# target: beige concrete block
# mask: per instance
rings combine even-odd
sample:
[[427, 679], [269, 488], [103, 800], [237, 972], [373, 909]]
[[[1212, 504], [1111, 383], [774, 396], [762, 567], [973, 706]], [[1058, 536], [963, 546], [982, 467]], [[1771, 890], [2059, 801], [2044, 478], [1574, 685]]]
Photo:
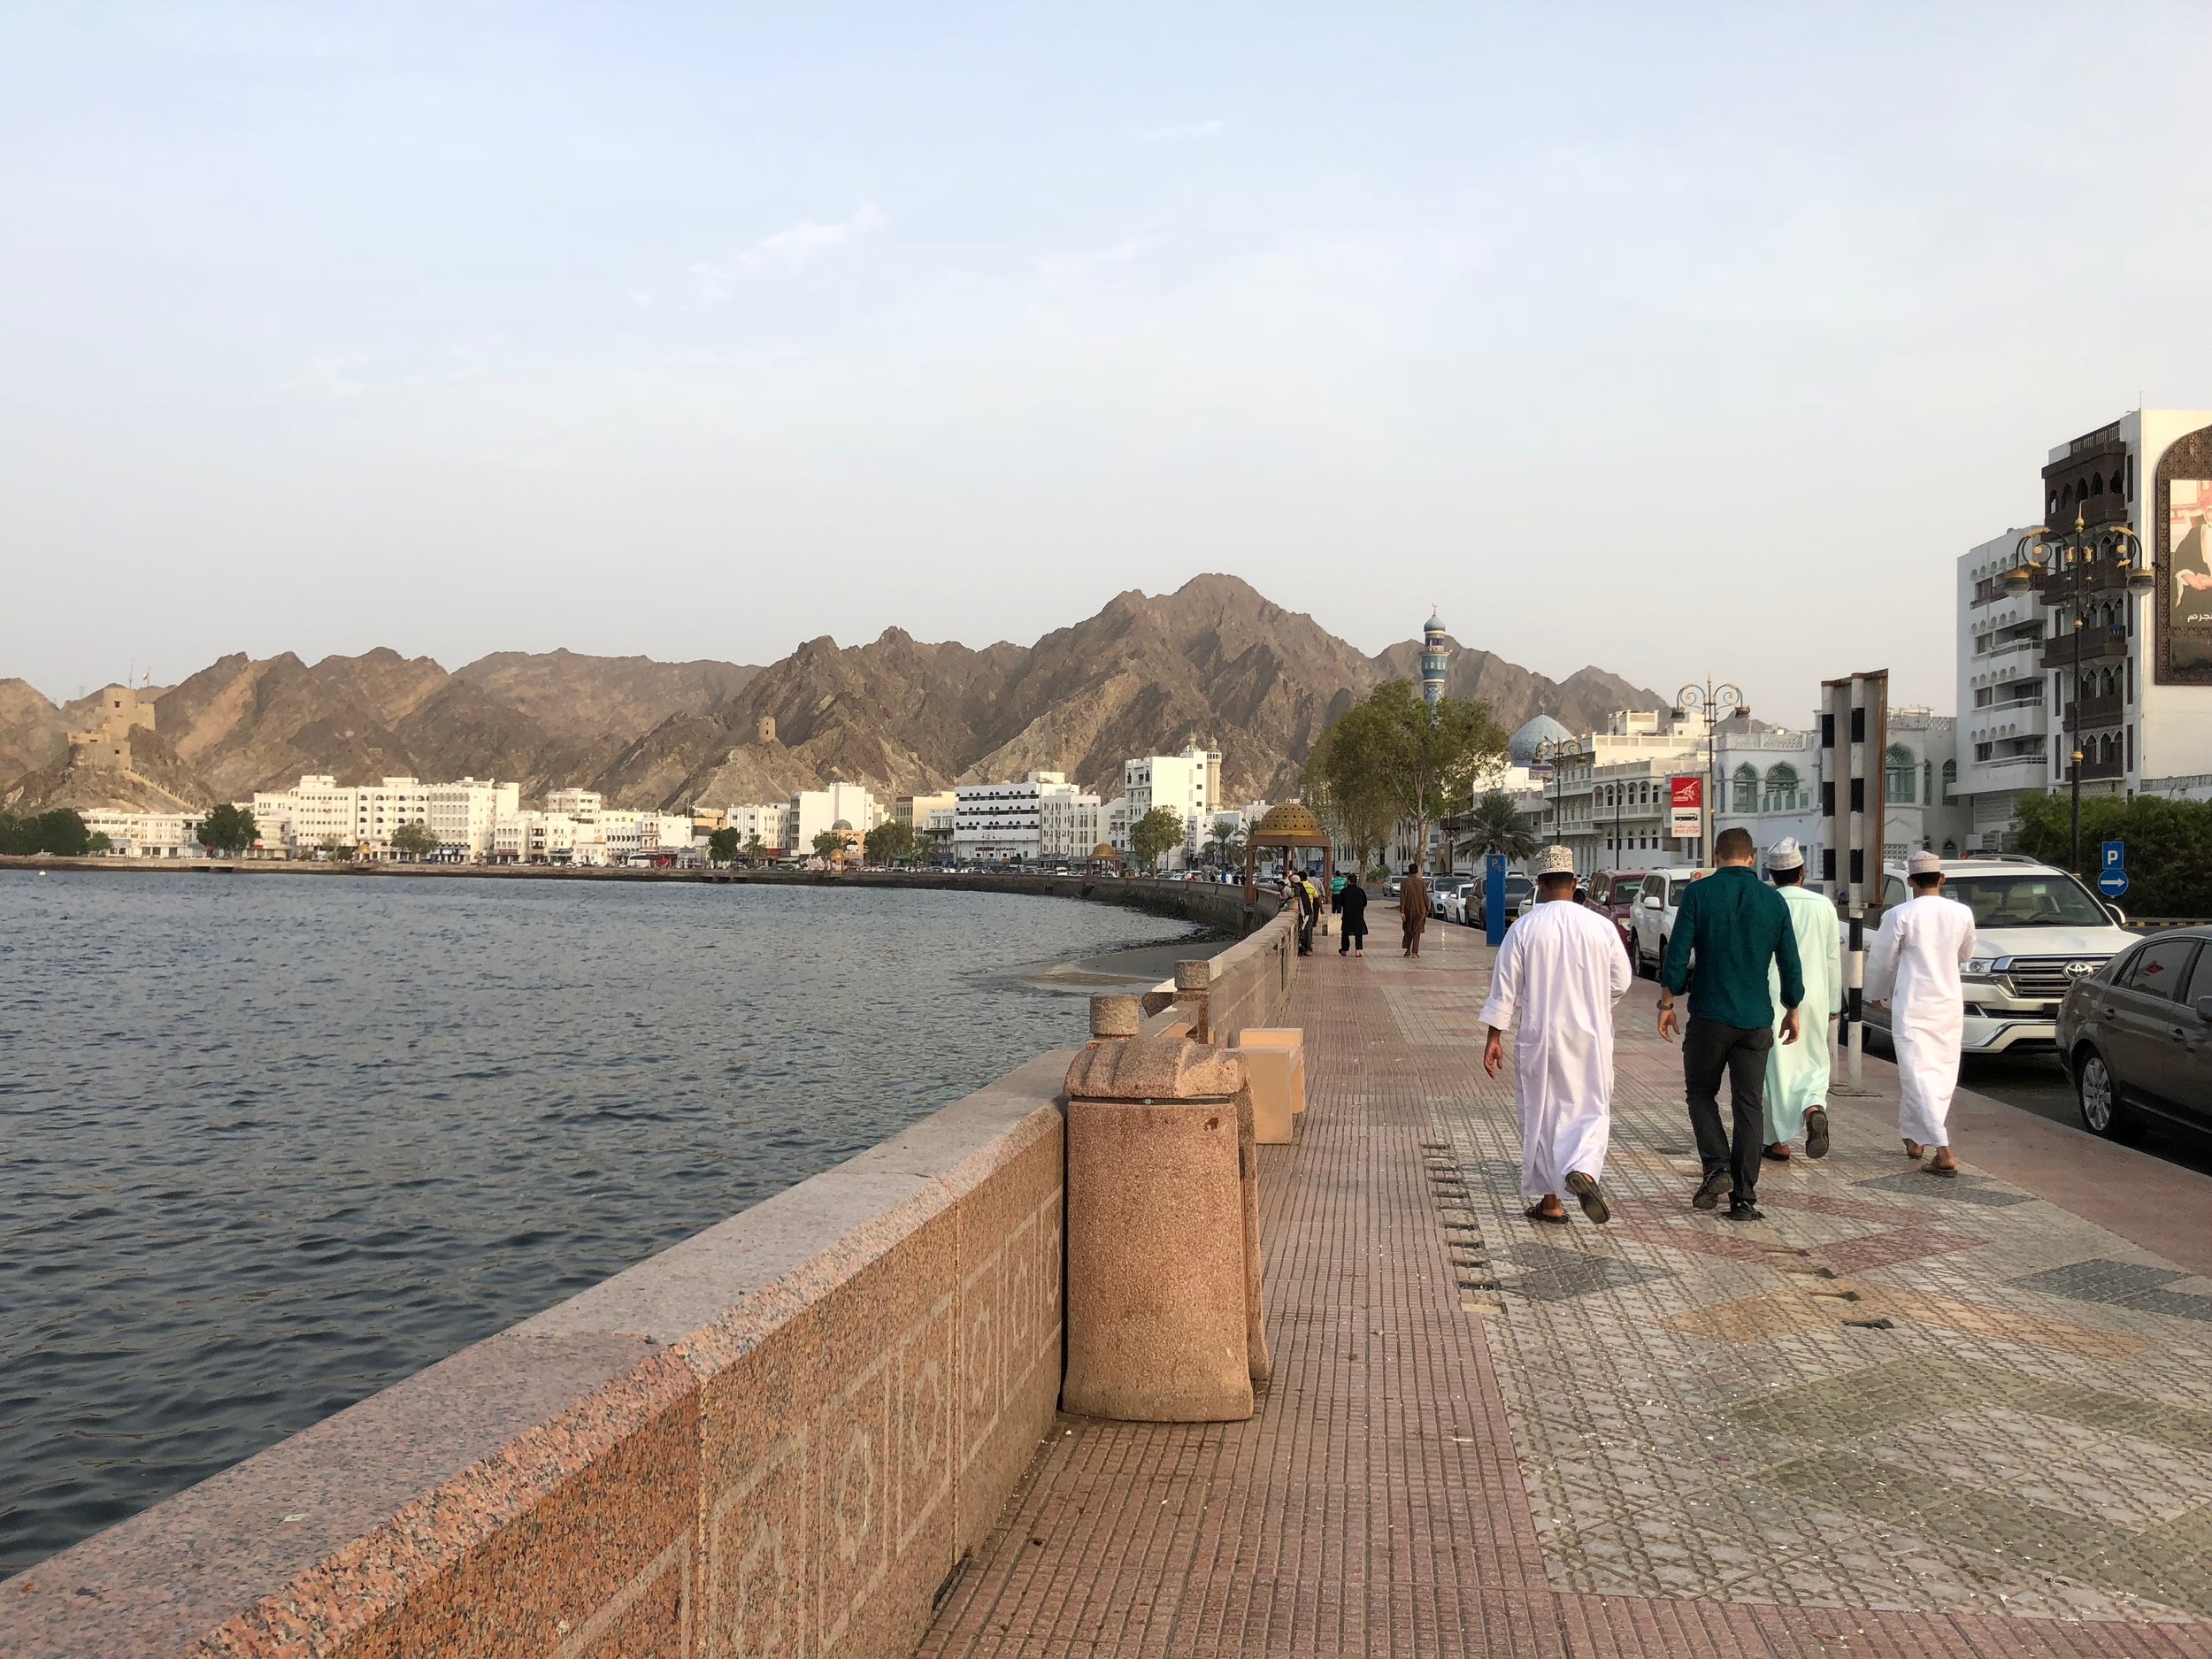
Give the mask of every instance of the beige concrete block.
[[1248, 1027], [1237, 1033], [1234, 1046], [1248, 1055], [1248, 1067], [1271, 1066], [1274, 1063], [1261, 1056], [1279, 1054], [1286, 1056], [1283, 1068], [1294, 1116], [1304, 1112], [1307, 1103], [1305, 1045], [1302, 1028]]

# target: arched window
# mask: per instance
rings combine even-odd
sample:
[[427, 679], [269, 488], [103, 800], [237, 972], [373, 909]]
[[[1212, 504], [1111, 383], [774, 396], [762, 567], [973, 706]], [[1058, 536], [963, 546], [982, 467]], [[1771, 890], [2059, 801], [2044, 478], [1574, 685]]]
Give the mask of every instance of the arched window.
[[1765, 810], [1770, 812], [1796, 810], [1801, 803], [1799, 795], [1800, 778], [1794, 768], [1786, 764], [1778, 764], [1769, 769], [1765, 778]]
[[1955, 859], [1958, 856], [1958, 848], [1955, 840], [1947, 839], [1941, 850], [1941, 856], [1946, 861]]
[[1899, 746], [1889, 748], [1886, 757], [1886, 790], [1890, 804], [1913, 805], [1916, 799], [1916, 759], [1909, 749]]
[[1950, 806], [1957, 804], [1956, 784], [1958, 780], [1958, 762], [1955, 759], [1947, 759], [1941, 769], [1941, 804]]
[[1932, 804], [1936, 799], [1934, 771], [1932, 761], [1923, 763], [1921, 798], [1924, 803]]
[[2104, 482], [2101, 473], [2093, 474], [2089, 493], [2093, 496], [2100, 495], [2103, 493]]
[[1733, 774], [1733, 794], [1732, 810], [1739, 815], [1755, 814], [1759, 810], [1759, 775], [1755, 766], [1746, 763], [1739, 766]]

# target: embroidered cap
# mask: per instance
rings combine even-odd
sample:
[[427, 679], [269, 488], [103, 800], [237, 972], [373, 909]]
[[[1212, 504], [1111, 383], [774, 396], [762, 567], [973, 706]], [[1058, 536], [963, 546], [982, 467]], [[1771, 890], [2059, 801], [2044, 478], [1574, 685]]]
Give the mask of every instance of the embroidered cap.
[[1532, 867], [1532, 874], [1540, 876], [1575, 873], [1574, 854], [1566, 846], [1555, 844], [1546, 848], [1537, 854]]
[[1908, 875], [1916, 876], [1942, 874], [1942, 859], [1932, 850], [1924, 849], [1913, 851], [1907, 860]]
[[1805, 861], [1802, 850], [1794, 838], [1786, 836], [1773, 845], [1768, 851], [1765, 861], [1766, 868], [1770, 871], [1787, 871], [1804, 868]]

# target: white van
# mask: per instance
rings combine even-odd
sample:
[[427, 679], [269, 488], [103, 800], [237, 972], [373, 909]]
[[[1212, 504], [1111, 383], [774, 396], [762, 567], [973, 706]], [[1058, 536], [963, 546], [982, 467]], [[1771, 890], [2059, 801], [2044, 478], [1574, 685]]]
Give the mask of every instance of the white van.
[[1631, 910], [1636, 972], [1657, 979], [1683, 895], [1691, 883], [1707, 872], [1697, 867], [1674, 867], [1649, 871], [1644, 877], [1641, 891]]

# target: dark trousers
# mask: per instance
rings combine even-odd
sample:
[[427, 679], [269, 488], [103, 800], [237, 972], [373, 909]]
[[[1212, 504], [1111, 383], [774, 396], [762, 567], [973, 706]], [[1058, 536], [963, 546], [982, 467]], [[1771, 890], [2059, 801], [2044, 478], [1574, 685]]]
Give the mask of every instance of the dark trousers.
[[[1706, 1176], [1725, 1168], [1732, 1176], [1732, 1202], [1753, 1202], [1764, 1141], [1763, 1094], [1768, 1055], [1775, 1041], [1771, 1027], [1741, 1028], [1692, 1015], [1683, 1033], [1683, 1053], [1686, 1103], [1696, 1144]], [[1722, 1123], [1717, 1097], [1724, 1072], [1729, 1081], [1733, 1124], [1733, 1142]]]

